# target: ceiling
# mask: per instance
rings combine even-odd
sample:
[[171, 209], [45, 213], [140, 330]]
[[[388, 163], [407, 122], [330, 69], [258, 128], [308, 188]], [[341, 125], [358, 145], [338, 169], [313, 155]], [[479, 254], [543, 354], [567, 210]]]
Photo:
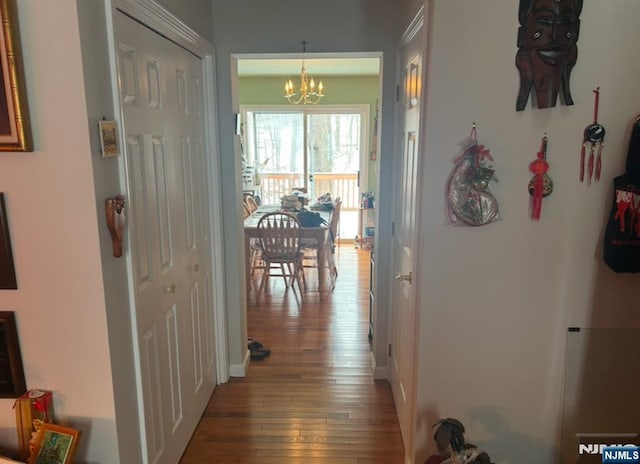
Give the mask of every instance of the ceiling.
[[[380, 71], [380, 62], [379, 58], [311, 58], [304, 60], [306, 71], [312, 76], [335, 75], [342, 75], [346, 76], [355, 75], [378, 75]], [[302, 63], [302, 58], [288, 59], [274, 58], [272, 59], [238, 59], [238, 76], [275, 76], [282, 77], [300, 74]]]

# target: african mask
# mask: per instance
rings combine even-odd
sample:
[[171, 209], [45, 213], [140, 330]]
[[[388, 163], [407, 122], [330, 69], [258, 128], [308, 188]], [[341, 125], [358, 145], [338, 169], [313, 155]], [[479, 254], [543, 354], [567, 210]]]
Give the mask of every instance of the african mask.
[[578, 39], [580, 23], [579, 17], [583, 6], [583, 0], [520, 0], [519, 12], [518, 49], [516, 57], [516, 65], [520, 74], [520, 87], [516, 107], [517, 111], [523, 110], [526, 106], [532, 86], [534, 88], [538, 108], [555, 107], [559, 90], [561, 86], [565, 105], [573, 105], [569, 84], [570, 73], [576, 63], [578, 53], [576, 43]]

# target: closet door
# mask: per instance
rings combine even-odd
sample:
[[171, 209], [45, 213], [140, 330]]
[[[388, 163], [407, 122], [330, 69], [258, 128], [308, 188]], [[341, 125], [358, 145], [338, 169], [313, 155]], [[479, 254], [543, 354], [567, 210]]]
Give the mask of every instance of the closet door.
[[176, 464], [182, 454], [215, 386], [214, 356], [210, 251], [210, 237], [208, 227], [208, 190], [203, 107], [202, 62], [197, 57], [123, 14], [118, 12], [116, 27], [119, 46], [118, 54], [122, 105], [124, 110], [125, 151], [129, 189], [129, 229], [134, 276], [135, 306], [133, 317], [136, 321], [143, 431], [147, 462]]

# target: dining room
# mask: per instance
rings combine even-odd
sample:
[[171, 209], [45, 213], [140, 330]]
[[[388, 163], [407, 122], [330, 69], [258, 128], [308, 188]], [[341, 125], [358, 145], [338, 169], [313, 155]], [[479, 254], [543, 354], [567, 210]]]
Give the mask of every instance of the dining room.
[[243, 193], [243, 206], [247, 295], [259, 295], [266, 292], [271, 292], [276, 278], [282, 278], [285, 293], [291, 291], [301, 304], [306, 297], [314, 293], [323, 301], [334, 288], [338, 274], [338, 261], [335, 255], [338, 248], [339, 230], [342, 200], [338, 197], [334, 199], [325, 194], [320, 200], [309, 204], [305, 191], [295, 190], [293, 194], [283, 196], [279, 205], [263, 205], [260, 200], [250, 193]]
[[374, 246], [376, 218], [374, 204], [377, 189], [378, 109], [380, 90], [380, 56], [366, 55], [360, 57], [318, 56], [323, 54], [304, 53], [287, 57], [240, 56], [237, 61], [237, 80], [239, 111], [236, 117], [236, 130], [240, 147], [242, 198], [244, 227], [245, 269], [247, 297], [256, 296], [272, 290], [275, 280], [266, 271], [258, 224], [264, 214], [280, 211], [295, 215], [299, 219], [316, 220], [319, 224], [301, 224], [302, 290], [296, 284], [295, 271], [287, 272], [292, 275], [282, 279], [285, 291], [297, 292], [301, 301], [311, 298], [326, 299], [341, 274], [335, 252], [340, 245], [360, 249], [368, 257]]

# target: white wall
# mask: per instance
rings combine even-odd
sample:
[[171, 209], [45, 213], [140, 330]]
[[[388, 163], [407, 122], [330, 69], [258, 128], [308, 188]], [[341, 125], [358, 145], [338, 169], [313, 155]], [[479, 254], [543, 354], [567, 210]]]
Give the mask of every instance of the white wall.
[[[640, 275], [615, 275], [602, 262], [602, 232], [611, 203], [613, 177], [623, 172], [631, 120], [640, 109], [638, 48], [640, 5], [636, 0], [585, 3], [578, 46], [579, 56], [570, 81], [575, 105], [533, 110], [530, 102], [524, 112], [514, 111], [520, 78], [515, 66], [518, 2], [507, 0], [434, 0], [427, 91], [426, 152], [421, 209], [423, 233], [420, 263], [420, 340], [418, 418], [418, 463], [424, 461], [433, 434], [431, 426], [439, 417], [456, 417], [468, 425], [467, 438], [486, 447], [495, 463], [552, 464], [558, 447], [566, 336], [568, 326], [597, 327], [640, 327]], [[443, 213], [444, 185], [460, 142], [476, 120], [479, 142], [491, 149], [499, 182], [491, 187], [500, 204], [501, 221], [479, 228], [447, 227]], [[593, 88], [601, 87], [599, 120], [606, 128], [602, 181], [589, 186], [578, 181], [580, 144], [584, 127], [593, 120]], [[527, 184], [531, 176], [528, 168], [546, 131], [549, 137], [548, 162], [556, 190], [543, 202], [542, 219], [536, 223], [529, 220]]]
[[[98, 224], [104, 218], [96, 212], [91, 157], [97, 154], [89, 139], [75, 0], [44, 2], [37, 0], [20, 0], [18, 4], [29, 104], [36, 151], [22, 154], [6, 153], [0, 154], [0, 186], [6, 196], [19, 289], [0, 291], [0, 308], [16, 312], [23, 360], [28, 388], [53, 389], [55, 414], [59, 421], [83, 429], [78, 462], [111, 462], [116, 443], [111, 364], [108, 347], [104, 295], [98, 237]], [[14, 400], [0, 400], [0, 446], [4, 449], [16, 449]]]

